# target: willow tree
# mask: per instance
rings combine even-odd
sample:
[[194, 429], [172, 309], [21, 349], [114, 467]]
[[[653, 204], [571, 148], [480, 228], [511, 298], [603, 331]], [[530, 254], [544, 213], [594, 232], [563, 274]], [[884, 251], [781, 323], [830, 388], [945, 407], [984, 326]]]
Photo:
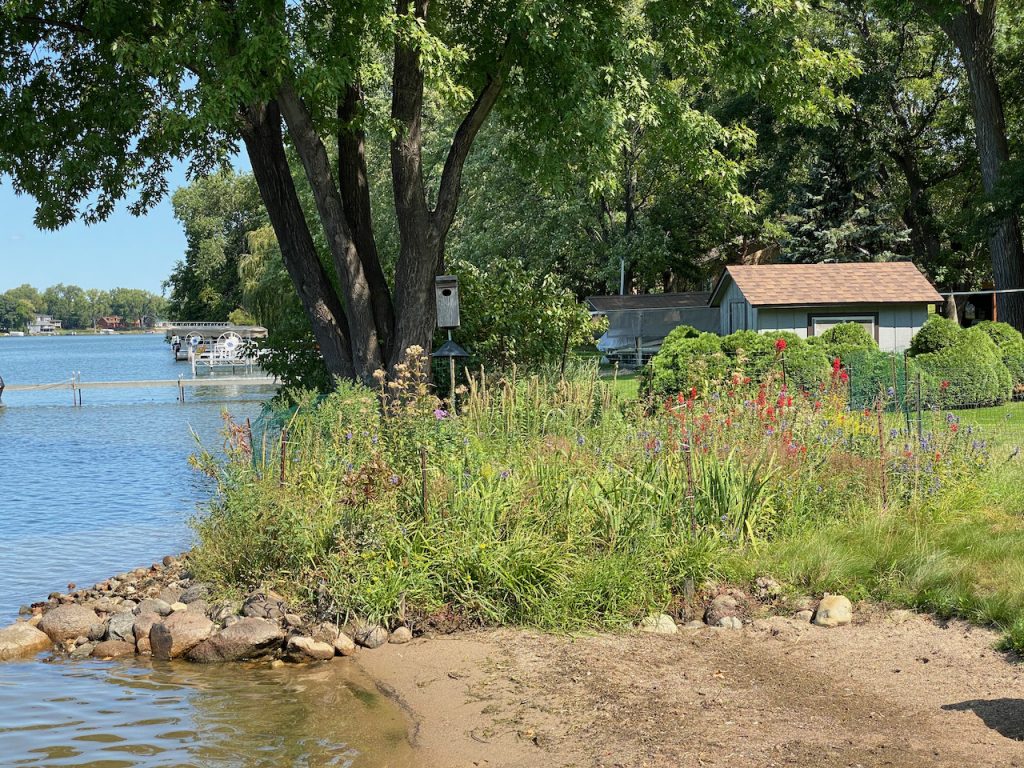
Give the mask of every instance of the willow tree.
[[[38, 201], [37, 225], [56, 228], [75, 217], [102, 220], [125, 195], [140, 214], [166, 193], [166, 171], [177, 161], [188, 161], [192, 176], [208, 173], [244, 146], [283, 257], [329, 370], [337, 376], [367, 380], [376, 368], [394, 365], [410, 345], [428, 346], [433, 326], [432, 279], [443, 266], [445, 243], [457, 211], [466, 161], [481, 128], [496, 108], [549, 158], [585, 157], [617, 163], [623, 132], [650, 113], [644, 102], [651, 83], [636, 54], [661, 45], [680, 76], [702, 81], [713, 75], [777, 90], [795, 102], [826, 102], [828, 58], [801, 41], [795, 21], [805, 6], [792, 0], [704, 0], [699, 4], [664, 0], [346, 0], [220, 0], [9, 0], [0, 17], [0, 170]], [[367, 128], [383, 126], [399, 233], [397, 254], [378, 254], [367, 164]], [[304, 207], [285, 146], [291, 146], [314, 202]], [[435, 177], [425, 172], [424, 151], [443, 158]], [[314, 242], [321, 231], [330, 257], [322, 262]], [[707, 129], [703, 120], [692, 120], [695, 137]], [[433, 121], [436, 112], [457, 117]]]

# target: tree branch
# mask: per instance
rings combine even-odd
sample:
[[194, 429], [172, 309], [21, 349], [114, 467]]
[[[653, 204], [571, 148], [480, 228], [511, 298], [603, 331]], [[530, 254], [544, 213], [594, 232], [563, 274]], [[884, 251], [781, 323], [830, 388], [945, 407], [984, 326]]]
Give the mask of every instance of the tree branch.
[[461, 178], [465, 163], [475, 138], [489, 115], [501, 92], [505, 80], [501, 72], [489, 78], [455, 133], [450, 147], [441, 178], [437, 202], [432, 217], [436, 227], [443, 237], [450, 227], [455, 214], [461, 189]]

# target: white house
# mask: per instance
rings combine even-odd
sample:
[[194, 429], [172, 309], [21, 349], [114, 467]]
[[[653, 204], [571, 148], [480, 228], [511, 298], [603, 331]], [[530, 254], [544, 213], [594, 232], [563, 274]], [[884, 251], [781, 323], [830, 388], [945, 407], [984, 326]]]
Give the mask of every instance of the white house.
[[942, 298], [922, 273], [910, 262], [779, 264], [730, 266], [722, 273], [711, 294], [708, 304], [719, 309], [719, 332], [722, 336], [744, 328], [761, 332], [791, 331], [802, 337], [817, 335], [841, 322], [857, 322], [865, 326], [883, 351], [901, 352], [907, 349], [913, 336], [927, 320], [929, 305], [940, 303]]
[[33, 335], [44, 334], [51, 334], [61, 329], [62, 325], [61, 321], [49, 315], [39, 314], [35, 314], [32, 319], [28, 324], [28, 332]]

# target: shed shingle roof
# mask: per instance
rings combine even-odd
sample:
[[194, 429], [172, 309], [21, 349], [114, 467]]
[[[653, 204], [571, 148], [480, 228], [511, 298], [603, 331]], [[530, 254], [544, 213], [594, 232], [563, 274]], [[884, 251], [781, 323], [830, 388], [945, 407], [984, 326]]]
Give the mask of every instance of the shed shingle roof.
[[861, 263], [774, 264], [768, 265], [743, 265], [727, 267], [711, 296], [711, 304], [720, 303], [720, 291], [731, 278], [752, 306], [804, 306], [850, 304], [925, 303], [941, 302], [942, 297], [912, 262], [868, 262]]

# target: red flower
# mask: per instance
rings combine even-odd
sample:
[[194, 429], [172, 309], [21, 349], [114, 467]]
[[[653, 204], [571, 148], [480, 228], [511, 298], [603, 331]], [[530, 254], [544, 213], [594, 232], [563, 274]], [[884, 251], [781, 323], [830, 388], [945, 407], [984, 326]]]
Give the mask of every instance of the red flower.
[[833, 361], [832, 366], [834, 372], [838, 373], [840, 369], [841, 365], [840, 358], [836, 357]]
[[950, 431], [954, 433], [958, 432], [958, 424], [955, 424], [955, 423], [950, 425]]
[[940, 384], [940, 390], [947, 390], [950, 386], [950, 382], [947, 380], [943, 380]]
[[695, 387], [691, 387], [690, 392], [690, 398], [692, 399], [696, 399], [697, 395], [697, 388]]
[[849, 379], [848, 373], [846, 371], [842, 371], [840, 374], [840, 381], [845, 382], [847, 382]]
[[775, 347], [776, 351], [780, 353], [786, 349], [787, 344], [784, 338], [778, 338], [775, 343]]

